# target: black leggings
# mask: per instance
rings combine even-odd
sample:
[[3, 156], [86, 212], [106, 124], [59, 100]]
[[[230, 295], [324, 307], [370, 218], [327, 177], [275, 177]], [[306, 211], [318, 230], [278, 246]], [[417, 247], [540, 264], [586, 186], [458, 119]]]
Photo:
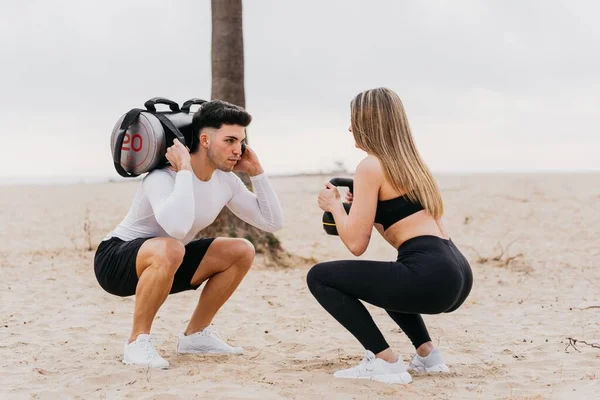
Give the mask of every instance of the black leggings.
[[326, 262], [315, 265], [308, 273], [307, 280], [310, 291], [323, 307], [339, 322], [358, 339], [364, 348], [376, 354], [388, 348], [388, 344], [365, 307], [360, 300], [385, 309], [390, 316], [411, 340], [415, 348], [431, 340], [422, 318], [420, 314], [434, 314], [451, 312], [455, 310], [465, 301], [472, 287], [472, 272], [467, 260], [456, 247], [452, 241], [432, 236], [418, 236], [403, 243], [398, 250], [398, 257], [396, 262], [386, 262], [359, 260], [347, 260]]

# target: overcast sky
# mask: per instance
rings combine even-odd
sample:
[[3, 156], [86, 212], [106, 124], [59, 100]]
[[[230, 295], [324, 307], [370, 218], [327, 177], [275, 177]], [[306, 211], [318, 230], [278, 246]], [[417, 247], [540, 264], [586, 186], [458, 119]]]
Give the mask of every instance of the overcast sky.
[[[362, 90], [386, 85], [402, 97], [419, 151], [434, 172], [544, 171], [553, 170], [600, 170], [600, 23], [600, 1], [487, 1], [313, 0], [291, 1], [245, 0], [244, 5], [246, 107], [255, 116], [249, 131], [250, 142], [269, 174], [329, 170], [339, 160], [352, 170], [363, 156], [348, 133], [350, 99]], [[0, 136], [0, 177], [41, 176], [119, 177], [112, 166], [109, 141], [112, 127], [121, 114], [154, 96], [165, 96], [181, 103], [190, 97], [210, 97], [210, 0], [168, 1], [8, 1], [3, 1], [0, 17]]]

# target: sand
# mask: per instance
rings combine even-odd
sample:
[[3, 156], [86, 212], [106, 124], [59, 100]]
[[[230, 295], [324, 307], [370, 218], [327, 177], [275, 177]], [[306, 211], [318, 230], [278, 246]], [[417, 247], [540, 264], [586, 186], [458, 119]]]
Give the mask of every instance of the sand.
[[[171, 295], [157, 316], [153, 329], [160, 353], [172, 364], [165, 372], [121, 365], [123, 343], [129, 332], [134, 299], [111, 296], [99, 288], [93, 273], [93, 249], [127, 212], [137, 182], [40, 186], [1, 186], [0, 194], [0, 399], [108, 398], [165, 399], [211, 398], [220, 399], [352, 399], [422, 398], [445, 399], [600, 399], [600, 174], [542, 174], [536, 175], [438, 175], [446, 206], [446, 225], [453, 239], [472, 264], [475, 282], [471, 296], [456, 313], [424, 317], [433, 339], [443, 351], [452, 372], [446, 376], [419, 374], [410, 385], [388, 385], [377, 382], [334, 379], [332, 372], [358, 363], [363, 355], [362, 346], [320, 307], [306, 288], [305, 277], [310, 265], [272, 269], [259, 258], [237, 291], [214, 320], [214, 328], [232, 344], [246, 347], [244, 356], [178, 356], [175, 351], [177, 334], [182, 330], [198, 299], [199, 291]], [[289, 252], [320, 261], [352, 257], [338, 238], [324, 234], [315, 197], [327, 177], [306, 176], [271, 178], [285, 211], [286, 227], [276, 235]], [[383, 311], [368, 306], [392, 347], [407, 361], [414, 352], [407, 338]], [[375, 233], [363, 259], [394, 260], [395, 251]]]

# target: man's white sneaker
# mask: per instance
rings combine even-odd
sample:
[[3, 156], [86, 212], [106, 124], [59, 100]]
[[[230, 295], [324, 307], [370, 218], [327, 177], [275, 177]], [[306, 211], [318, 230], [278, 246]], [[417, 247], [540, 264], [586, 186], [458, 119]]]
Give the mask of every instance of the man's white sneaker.
[[224, 342], [217, 334], [208, 328], [205, 328], [204, 330], [190, 335], [180, 334], [179, 338], [177, 351], [181, 354], [243, 354], [243, 348], [239, 347], [233, 347]]
[[390, 363], [378, 358], [370, 351], [366, 351], [364, 358], [358, 366], [351, 368], [335, 372], [334, 376], [339, 378], [358, 379], [365, 379], [374, 380], [386, 383], [394, 383], [407, 384], [412, 381], [412, 377], [407, 371], [406, 367], [400, 357], [396, 363]]
[[168, 369], [169, 367], [169, 363], [159, 355], [153, 346], [150, 334], [139, 334], [136, 340], [128, 344], [126, 343], [124, 347], [124, 352], [123, 363], [129, 365], [136, 365], [155, 368]]
[[417, 354], [413, 357], [408, 366], [408, 371], [415, 372], [432, 372], [447, 373], [449, 372], [449, 368], [444, 362], [441, 352], [438, 348], [434, 348], [427, 357], [422, 357]]

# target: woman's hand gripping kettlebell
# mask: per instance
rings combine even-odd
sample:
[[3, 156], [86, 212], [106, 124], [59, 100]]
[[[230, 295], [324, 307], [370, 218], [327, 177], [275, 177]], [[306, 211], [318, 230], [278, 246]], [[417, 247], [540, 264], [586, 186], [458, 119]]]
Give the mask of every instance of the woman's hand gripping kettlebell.
[[353, 193], [349, 191], [347, 193], [346, 191], [345, 202], [346, 203], [347, 203], [351, 205], [353, 200]]
[[[318, 200], [319, 206], [324, 212], [322, 220], [324, 230], [331, 235], [338, 235], [336, 224], [331, 211], [334, 208], [342, 204], [345, 211], [349, 213], [353, 199], [353, 179], [349, 178], [333, 178], [326, 184], [326, 188], [320, 192]], [[344, 203], [340, 203], [340, 195], [337, 186], [349, 187], [349, 190], [346, 194]]]

